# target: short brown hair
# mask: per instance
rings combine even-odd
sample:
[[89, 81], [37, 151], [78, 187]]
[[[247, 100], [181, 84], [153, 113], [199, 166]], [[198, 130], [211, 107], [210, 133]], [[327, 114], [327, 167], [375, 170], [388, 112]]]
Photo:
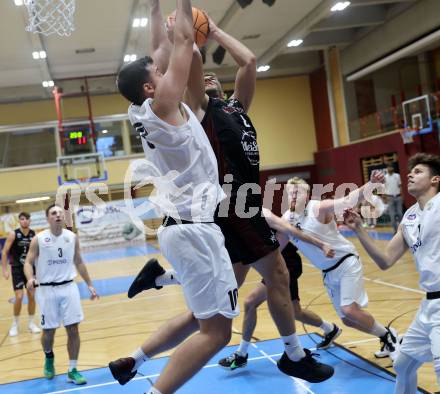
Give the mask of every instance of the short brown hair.
[[426, 165], [430, 170], [431, 176], [436, 176], [440, 175], [440, 156], [432, 154], [422, 153], [417, 153], [410, 158], [408, 162], [408, 167], [410, 171], [419, 164]]
[[19, 220], [22, 216], [23, 217], [28, 220], [30, 219], [30, 214], [27, 212], [20, 212], [18, 216]]
[[59, 206], [56, 204], [52, 204], [47, 207], [45, 213], [46, 211], [46, 217], [50, 216], [49, 215], [49, 211], [54, 207]]

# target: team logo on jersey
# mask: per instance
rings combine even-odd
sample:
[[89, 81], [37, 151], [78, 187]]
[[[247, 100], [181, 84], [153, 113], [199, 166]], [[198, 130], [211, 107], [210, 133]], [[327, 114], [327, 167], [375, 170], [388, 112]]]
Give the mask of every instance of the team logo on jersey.
[[22, 234], [21, 233], [17, 233], [16, 235], [18, 239], [22, 238]]
[[411, 214], [409, 215], [408, 215], [407, 219], [410, 220], [415, 220], [417, 216], [416, 214]]
[[259, 150], [257, 142], [255, 133], [251, 131], [242, 130], [242, 138], [241, 143], [246, 156], [249, 161], [252, 165], [259, 165]]

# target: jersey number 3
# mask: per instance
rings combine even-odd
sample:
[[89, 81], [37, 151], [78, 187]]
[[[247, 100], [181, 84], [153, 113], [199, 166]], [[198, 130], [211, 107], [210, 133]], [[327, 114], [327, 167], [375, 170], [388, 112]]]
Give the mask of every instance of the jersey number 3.
[[63, 257], [63, 253], [62, 248], [58, 248], [58, 255], [60, 258]]

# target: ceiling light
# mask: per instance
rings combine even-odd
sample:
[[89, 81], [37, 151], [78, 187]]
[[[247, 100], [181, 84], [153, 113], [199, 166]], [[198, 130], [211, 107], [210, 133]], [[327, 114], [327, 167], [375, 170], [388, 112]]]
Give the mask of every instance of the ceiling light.
[[51, 198], [48, 196], [42, 196], [44, 197], [39, 197], [24, 199], [16, 200], [15, 204], [16, 203], [20, 204], [21, 203], [27, 203], [41, 201], [49, 200]]
[[32, 54], [33, 58], [34, 59], [36, 60], [40, 58], [40, 53], [36, 51], [35, 50]]
[[133, 21], [132, 27], [133, 26], [135, 28], [139, 27], [141, 23], [141, 20], [139, 18], [135, 18]]
[[42, 83], [43, 87], [47, 88], [49, 85], [48, 86], [48, 81], [43, 81]]
[[332, 12], [335, 12], [344, 10], [346, 8], [351, 4], [350, 1], [346, 1], [342, 2], [339, 2], [334, 5], [331, 9]]
[[257, 69], [257, 72], [265, 72], [269, 70], [270, 68], [270, 66], [268, 65], [261, 65], [263, 66], [259, 66]]
[[102, 130], [103, 135], [104, 134], [107, 134], [108, 132], [108, 130], [106, 129], [104, 130]]
[[136, 54], [132, 54], [131, 56], [130, 54], [130, 61], [135, 61], [137, 59], [137, 55]]
[[43, 87], [47, 88], [48, 87], [52, 87], [54, 86], [54, 82], [51, 80], [49, 81], [43, 81], [42, 83]]
[[48, 80], [48, 85], [49, 87], [53, 87], [54, 85], [54, 81], [50, 80], [49, 82]]
[[124, 62], [130, 62], [130, 55], [126, 54], [124, 57]]
[[296, 47], [300, 46], [303, 42], [303, 40], [301, 39], [293, 39], [295, 40], [291, 40], [287, 45], [287, 47]]
[[47, 56], [45, 51], [41, 51], [40, 50], [39, 55], [41, 59], [45, 59]]
[[140, 25], [142, 27], [143, 27], [147, 26], [148, 22], [148, 18], [141, 18]]
[[23, 0], [14, 0], [15, 5], [18, 6], [22, 6], [23, 4]]

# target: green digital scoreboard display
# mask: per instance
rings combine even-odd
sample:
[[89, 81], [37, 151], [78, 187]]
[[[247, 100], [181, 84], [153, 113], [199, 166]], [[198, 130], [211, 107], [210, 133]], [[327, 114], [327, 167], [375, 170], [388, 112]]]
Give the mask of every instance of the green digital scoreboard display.
[[76, 145], [83, 145], [87, 144], [88, 140], [86, 133], [87, 132], [81, 131], [69, 131], [68, 135], [67, 137], [71, 144]]

